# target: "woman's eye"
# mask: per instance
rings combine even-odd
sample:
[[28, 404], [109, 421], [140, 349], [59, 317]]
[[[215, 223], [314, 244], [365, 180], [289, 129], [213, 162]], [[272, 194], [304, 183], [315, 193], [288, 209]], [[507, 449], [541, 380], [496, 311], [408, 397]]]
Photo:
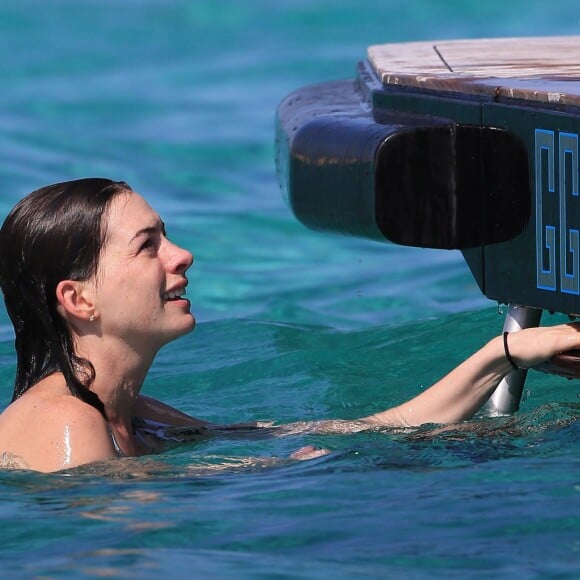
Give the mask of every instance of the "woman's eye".
[[140, 251], [146, 250], [154, 247], [153, 241], [151, 238], [147, 238], [143, 243], [140, 248]]

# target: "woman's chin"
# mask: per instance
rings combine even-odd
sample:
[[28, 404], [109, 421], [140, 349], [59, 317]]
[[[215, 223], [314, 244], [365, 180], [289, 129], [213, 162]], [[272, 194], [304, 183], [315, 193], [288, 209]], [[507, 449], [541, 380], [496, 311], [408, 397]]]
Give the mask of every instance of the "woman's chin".
[[189, 312], [188, 316], [189, 320], [187, 326], [186, 324], [184, 330], [183, 334], [187, 334], [191, 332], [195, 329], [197, 322], [195, 316]]

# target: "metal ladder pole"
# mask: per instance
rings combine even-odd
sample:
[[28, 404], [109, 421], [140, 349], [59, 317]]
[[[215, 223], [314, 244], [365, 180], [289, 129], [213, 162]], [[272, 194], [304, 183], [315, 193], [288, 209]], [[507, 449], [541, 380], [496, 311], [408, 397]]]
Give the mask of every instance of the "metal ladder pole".
[[[484, 411], [492, 416], [508, 415], [518, 411], [527, 374], [527, 370], [523, 369], [514, 369], [506, 375], [498, 385], [490, 398], [484, 407]], [[504, 322], [503, 331], [512, 332], [516, 332], [525, 328], [539, 326], [542, 310], [534, 308], [515, 305], [510, 305]]]

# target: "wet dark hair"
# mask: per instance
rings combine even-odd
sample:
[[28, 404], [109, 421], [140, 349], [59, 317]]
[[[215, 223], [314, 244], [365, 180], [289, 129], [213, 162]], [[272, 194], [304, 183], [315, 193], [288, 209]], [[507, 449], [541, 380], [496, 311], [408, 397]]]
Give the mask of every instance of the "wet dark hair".
[[71, 332], [66, 322], [57, 311], [56, 288], [59, 282], [66, 279], [82, 281], [89, 279], [96, 273], [100, 255], [107, 233], [102, 220], [113, 198], [118, 194], [132, 191], [128, 184], [101, 178], [87, 178], [50, 185], [34, 191], [20, 201], [11, 211], [0, 230], [0, 284], [8, 313], [14, 326], [17, 364], [13, 401], [42, 379], [56, 372], [62, 373], [72, 394], [105, 414], [103, 404], [95, 393], [88, 389], [96, 374], [90, 361], [75, 355]]

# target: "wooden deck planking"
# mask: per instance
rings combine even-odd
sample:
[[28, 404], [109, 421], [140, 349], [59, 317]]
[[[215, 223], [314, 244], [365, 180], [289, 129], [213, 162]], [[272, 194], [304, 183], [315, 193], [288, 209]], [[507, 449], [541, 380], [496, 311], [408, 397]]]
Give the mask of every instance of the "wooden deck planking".
[[448, 41], [418, 42], [376, 45], [368, 47], [368, 59], [383, 85], [396, 85], [467, 94], [476, 94], [540, 102], [580, 105], [580, 36], [506, 38]]

